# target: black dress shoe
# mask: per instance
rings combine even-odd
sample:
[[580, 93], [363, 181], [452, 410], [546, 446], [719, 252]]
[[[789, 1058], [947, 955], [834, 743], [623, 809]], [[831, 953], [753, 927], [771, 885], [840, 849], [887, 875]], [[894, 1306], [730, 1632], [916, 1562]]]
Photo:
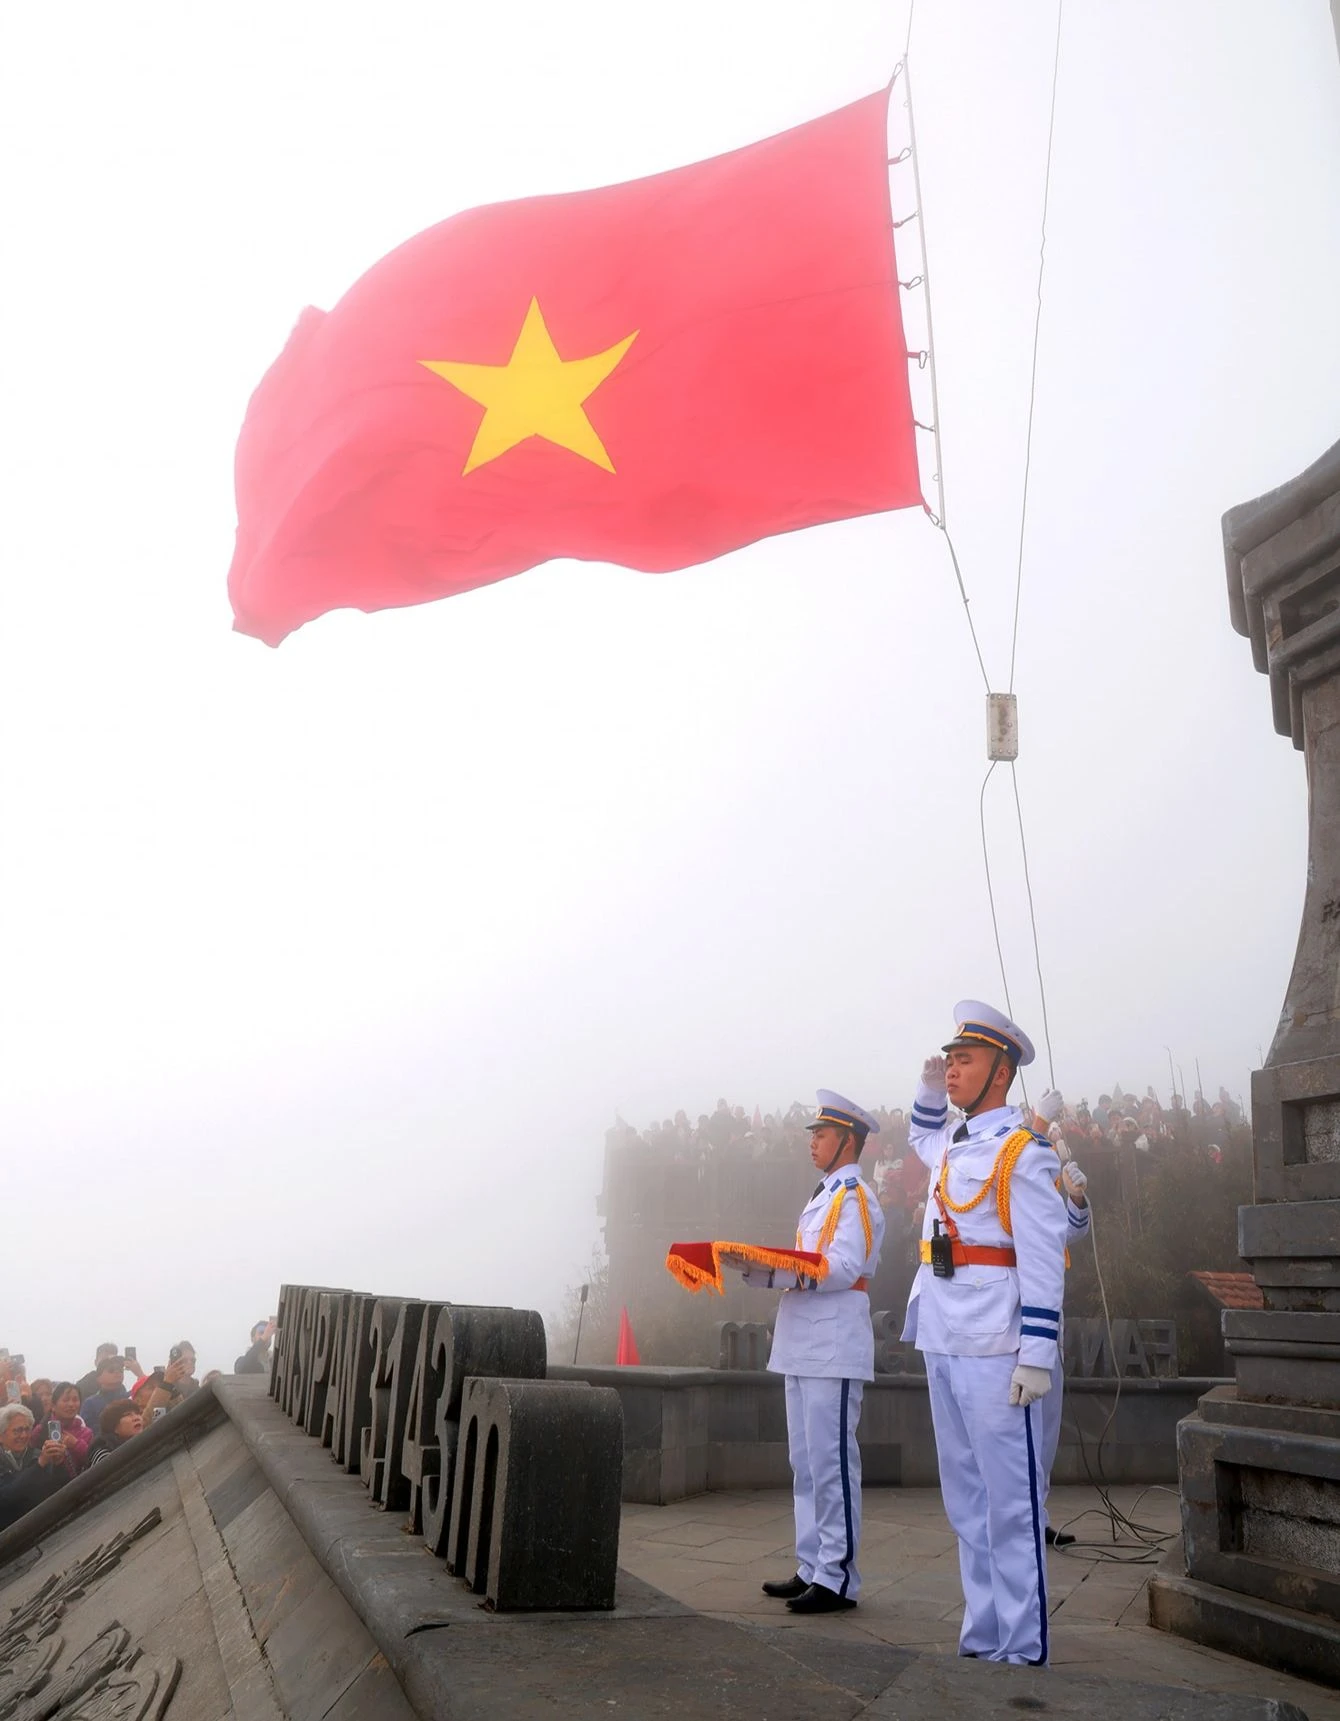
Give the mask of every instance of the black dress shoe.
[[786, 1605], [791, 1612], [802, 1614], [821, 1614], [847, 1610], [857, 1606], [855, 1598], [844, 1597], [823, 1585], [811, 1584], [797, 1597], [788, 1601]]
[[800, 1597], [810, 1586], [797, 1574], [784, 1581], [766, 1581], [761, 1585], [764, 1594], [777, 1599], [789, 1600]]
[[1075, 1537], [1067, 1532], [1054, 1530], [1051, 1526], [1047, 1526], [1045, 1533], [1046, 1546], [1065, 1547], [1071, 1545], [1075, 1542]]

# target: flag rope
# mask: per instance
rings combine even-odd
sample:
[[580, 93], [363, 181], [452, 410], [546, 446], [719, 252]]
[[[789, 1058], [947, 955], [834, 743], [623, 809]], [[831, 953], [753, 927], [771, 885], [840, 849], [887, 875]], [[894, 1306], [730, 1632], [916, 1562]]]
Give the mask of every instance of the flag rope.
[[[890, 164], [911, 158], [922, 263], [920, 275], [899, 286], [923, 286], [926, 322], [926, 351], [918, 360], [930, 373], [932, 421], [928, 429], [933, 433], [938, 514], [926, 509], [933, 525], [944, 533], [974, 651], [988, 696], [992, 691], [961, 568], [947, 523], [926, 227], [920, 180], [909, 58], [916, 0], [910, 0], [903, 57], [894, 70], [892, 85], [900, 75], [904, 78], [909, 144]], [[1028, 406], [1008, 689], [1014, 695], [1031, 469], [1046, 244], [1064, 6], [1064, 0], [1058, 0], [1052, 72]], [[1014, 760], [1009, 761], [1050, 1081], [1053, 1088], [1056, 1078], [1025, 823]], [[985, 794], [997, 761], [992, 759], [979, 793], [979, 821], [989, 909], [1006, 1006], [1013, 1013], [995, 898], [985, 812]], [[909, 215], [894, 223], [895, 228], [913, 218]]]
[[1057, 16], [1041, 223], [1035, 318], [1031, 360], [1028, 417], [1027, 421], [1015, 595], [1008, 691], [1013, 692], [1014, 685], [1028, 504], [1042, 302], [1042, 290], [1045, 267], [1046, 232], [1049, 203], [1064, 0], [1057, 0]]

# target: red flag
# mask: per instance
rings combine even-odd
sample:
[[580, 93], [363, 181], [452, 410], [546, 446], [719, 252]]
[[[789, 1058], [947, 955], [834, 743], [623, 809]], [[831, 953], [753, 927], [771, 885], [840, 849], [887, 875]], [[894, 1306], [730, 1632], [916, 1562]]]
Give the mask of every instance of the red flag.
[[616, 1365], [639, 1365], [640, 1360], [626, 1306], [621, 1311], [616, 1358]]
[[703, 562], [770, 534], [921, 502], [889, 206], [886, 91], [770, 139], [705, 162], [627, 184], [470, 210], [425, 231], [379, 262], [327, 314], [309, 307], [251, 399], [235, 456], [239, 531], [228, 585], [238, 628], [270, 643], [334, 607], [374, 610], [459, 593], [558, 557], [605, 561], [656, 573]]

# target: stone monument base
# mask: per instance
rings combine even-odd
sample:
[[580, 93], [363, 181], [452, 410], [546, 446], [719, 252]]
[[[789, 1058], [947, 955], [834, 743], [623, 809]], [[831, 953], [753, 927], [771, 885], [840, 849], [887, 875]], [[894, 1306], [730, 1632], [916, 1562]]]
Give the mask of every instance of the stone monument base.
[[6, 1615], [2, 1712], [145, 1721], [431, 1721], [568, 1720], [758, 1721], [760, 1715], [796, 1721], [942, 1721], [1011, 1721], [1023, 1711], [1098, 1721], [1307, 1721], [1287, 1702], [1055, 1670], [992, 1666], [895, 1646], [822, 1622], [739, 1624], [704, 1614], [620, 1570], [613, 1609], [566, 1612], [494, 1612], [405, 1529], [403, 1514], [377, 1508], [367, 1486], [343, 1471], [268, 1398], [261, 1378], [220, 1381], [0, 1534], [0, 1612]]
[[1149, 1589], [1150, 1623], [1161, 1629], [1325, 1684], [1340, 1685], [1340, 1410], [1241, 1400], [1234, 1385], [1214, 1389], [1178, 1428], [1184, 1540], [1165, 1561]]

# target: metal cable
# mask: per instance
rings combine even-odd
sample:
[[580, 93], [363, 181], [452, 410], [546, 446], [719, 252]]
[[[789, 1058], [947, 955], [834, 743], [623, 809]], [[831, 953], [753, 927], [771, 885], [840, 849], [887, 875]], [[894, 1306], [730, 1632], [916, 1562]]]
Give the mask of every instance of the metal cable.
[[993, 931], [1007, 1009], [1013, 1017], [1013, 1007], [1011, 1002], [1002, 949], [991, 874], [984, 808], [986, 789], [998, 761], [992, 761], [984, 778], [979, 797], [979, 818], [985, 873]]
[[969, 601], [952, 538], [943, 522], [941, 526], [949, 550], [954, 571], [968, 624], [973, 646], [979, 666], [986, 691], [991, 693], [991, 686], [970, 608]]
[[1027, 841], [1015, 765], [1011, 760], [1010, 766], [1023, 863], [1023, 869], [1035, 958], [1035, 966], [1039, 988], [1044, 1036], [1048, 1059], [1050, 1085], [1054, 1090], [1056, 1082], [1045, 989], [1040, 958], [1040, 950], [1029, 867]]
[[[936, 371], [931, 316], [928, 254], [920, 184], [910, 74], [907, 66], [916, 0], [911, 0], [902, 66], [905, 82], [911, 152], [922, 257], [922, 278], [926, 294], [927, 346], [931, 377], [932, 413], [940, 513], [934, 523], [943, 531], [984, 687], [989, 696], [992, 690], [957, 553], [947, 526]], [[1042, 289], [1059, 64], [1063, 0], [1058, 0], [1056, 40], [1053, 66], [1035, 322], [1031, 367], [1029, 404], [1019, 546], [1011, 646], [1009, 689], [1013, 693], [1021, 597], [1023, 554], [1026, 526], [1042, 297]], [[1051, 1086], [1055, 1086], [1055, 1073], [1022, 809], [1013, 762], [1011, 774], [1018, 823]], [[991, 762], [979, 795], [979, 822], [990, 912], [1006, 1007], [1013, 1014], [994, 893], [985, 818], [985, 793], [996, 761]]]
[[[1087, 1508], [1057, 1527], [1061, 1532], [1083, 1519], [1095, 1515], [1107, 1517], [1111, 1537], [1108, 1545], [1077, 1540], [1074, 1544], [1057, 1550], [1069, 1556], [1125, 1565], [1157, 1564], [1161, 1558], [1166, 1544], [1177, 1534], [1140, 1523], [1134, 1516], [1147, 1488], [1137, 1498], [1128, 1513], [1122, 1510], [1111, 1497], [1111, 1486], [1103, 1473], [1102, 1449], [1116, 1417], [1121, 1398], [1122, 1378], [1116, 1360], [1111, 1318], [1096, 1240], [1096, 1225], [1090, 1201], [1090, 1237], [1109, 1353], [1117, 1370], [1112, 1407], [1096, 1440], [1095, 1455], [1098, 1473], [1096, 1477], [1089, 1457], [1080, 1417], [1076, 1414], [1074, 1421], [1085, 1471], [1102, 1504], [1100, 1508]], [[1134, 1539], [1135, 1547], [1117, 1540], [1123, 1534]]]
[[1030, 385], [1015, 597], [1008, 691], [1013, 692], [1014, 686], [1023, 562], [1028, 503], [1042, 297], [1042, 288], [1045, 265], [1046, 226], [1049, 198], [1064, 0], [1058, 0], [1056, 31], [1041, 229], [1036, 310], [1031, 364]]

